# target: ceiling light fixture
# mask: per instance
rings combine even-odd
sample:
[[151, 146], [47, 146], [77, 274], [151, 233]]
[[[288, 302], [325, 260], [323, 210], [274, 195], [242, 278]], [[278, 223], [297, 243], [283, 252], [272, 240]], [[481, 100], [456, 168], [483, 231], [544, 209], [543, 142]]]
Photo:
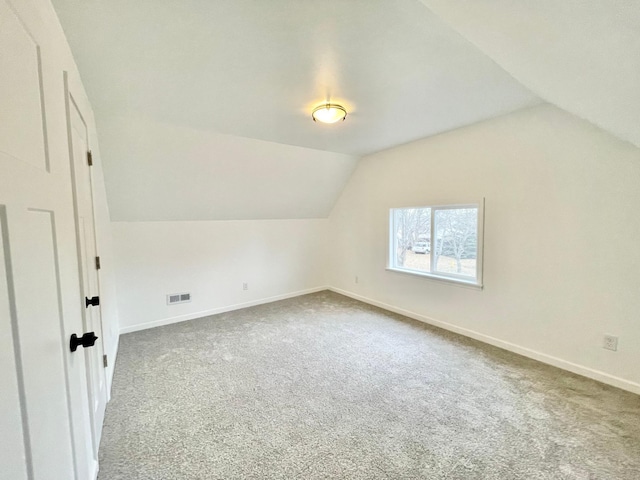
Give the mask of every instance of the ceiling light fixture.
[[346, 109], [340, 105], [327, 103], [323, 105], [319, 106], [312, 111], [312, 117], [314, 121], [318, 121], [324, 123], [335, 123], [342, 120], [345, 120], [347, 113]]

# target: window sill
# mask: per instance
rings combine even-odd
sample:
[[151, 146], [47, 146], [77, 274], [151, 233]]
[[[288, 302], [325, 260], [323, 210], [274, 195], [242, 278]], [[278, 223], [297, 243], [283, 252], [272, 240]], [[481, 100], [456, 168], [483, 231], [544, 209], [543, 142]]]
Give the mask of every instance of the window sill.
[[420, 277], [432, 280], [453, 284], [459, 286], [481, 290], [483, 289], [483, 284], [475, 282], [474, 280], [467, 280], [443, 276], [431, 273], [423, 272], [415, 270], [403, 269], [388, 267], [385, 269], [391, 272]]

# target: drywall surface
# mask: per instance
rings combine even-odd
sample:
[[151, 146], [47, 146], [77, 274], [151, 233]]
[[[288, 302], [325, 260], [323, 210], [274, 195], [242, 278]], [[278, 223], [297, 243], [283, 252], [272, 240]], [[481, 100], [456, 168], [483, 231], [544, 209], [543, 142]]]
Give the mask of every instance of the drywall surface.
[[106, 184], [113, 221], [186, 221], [315, 218], [326, 218], [356, 165], [358, 158], [353, 156], [239, 137], [170, 124], [131, 114], [125, 114], [100, 122], [101, 136], [105, 138], [104, 146]]
[[[117, 253], [117, 272], [119, 307], [122, 331], [126, 332], [198, 317], [324, 287], [326, 283], [325, 272], [326, 259], [324, 249], [328, 220], [324, 219], [301, 220], [212, 221], [208, 222], [113, 222], [115, 248]], [[190, 303], [167, 305], [166, 294], [190, 292], [193, 298]], [[245, 282], [248, 289], [242, 290]]]
[[[363, 155], [538, 103], [539, 99], [416, 0], [362, 0], [338, 1], [244, 0], [224, 1], [184, 0], [177, 2], [54, 0], [96, 109], [100, 127], [126, 112], [135, 112], [159, 121], [209, 132], [215, 132], [326, 151]], [[329, 100], [343, 105], [349, 113], [347, 121], [338, 125], [320, 125], [311, 121], [311, 109]], [[112, 157], [106, 149], [134, 150], [136, 144], [129, 136], [121, 138], [114, 134], [102, 140], [108, 162], [128, 162], [130, 158]], [[144, 159], [158, 175], [165, 165], [151, 163], [153, 152], [148, 151]], [[292, 170], [290, 176], [304, 183], [304, 171]], [[279, 168], [277, 158], [266, 161]]]
[[640, 92], [637, 86], [640, 81], [640, 2], [624, 0], [539, 0], [535, 1], [517, 0], [466, 1], [462, 0], [421, 0], [429, 9], [483, 52], [517, 80], [542, 98], [611, 132], [619, 137], [640, 146]]
[[[330, 217], [330, 285], [339, 291], [377, 302], [511, 349], [640, 392], [640, 250], [637, 245], [640, 234], [640, 150], [555, 107], [546, 104], [366, 157], [360, 163]], [[472, 202], [485, 197], [484, 290], [475, 289], [385, 270], [387, 258], [389, 209], [393, 207]], [[620, 336], [617, 353], [601, 348], [604, 333]]]

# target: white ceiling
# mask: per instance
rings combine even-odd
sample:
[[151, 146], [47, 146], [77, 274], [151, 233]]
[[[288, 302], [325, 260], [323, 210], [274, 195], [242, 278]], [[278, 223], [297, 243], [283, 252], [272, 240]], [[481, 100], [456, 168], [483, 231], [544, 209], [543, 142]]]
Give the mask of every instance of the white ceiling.
[[[539, 99], [417, 0], [183, 0], [179, 2], [151, 0], [53, 0], [96, 114], [111, 213], [114, 220], [208, 220], [238, 218], [301, 218], [326, 217], [360, 156], [540, 103]], [[309, 118], [312, 108], [328, 99], [345, 105], [350, 113], [345, 122], [333, 125], [316, 124]]]
[[640, 146], [640, 1], [634, 0], [421, 0], [426, 6], [490, 57], [519, 81], [545, 100], [589, 121], [623, 139]]
[[[184, 0], [180, 1], [132, 0], [54, 0], [98, 117], [130, 110], [167, 122], [228, 134], [355, 155], [366, 154], [518, 109], [538, 102], [534, 96], [430, 12], [417, 0], [348, 0], [297, 1], [287, 0]], [[314, 124], [310, 119], [311, 109], [327, 99], [344, 104], [350, 112], [344, 124], [329, 126]]]

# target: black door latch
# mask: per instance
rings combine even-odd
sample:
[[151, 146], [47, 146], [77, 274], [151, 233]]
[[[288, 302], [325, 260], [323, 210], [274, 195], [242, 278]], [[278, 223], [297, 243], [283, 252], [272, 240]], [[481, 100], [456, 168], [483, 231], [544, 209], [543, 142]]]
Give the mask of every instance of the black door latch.
[[86, 297], [85, 298], [85, 306], [87, 309], [90, 305], [93, 306], [99, 306], [100, 302], [99, 296], [95, 296], [90, 298]]
[[70, 338], [70, 348], [71, 352], [75, 352], [79, 346], [86, 348], [90, 347], [95, 345], [95, 343], [98, 338], [95, 334], [95, 332], [87, 332], [81, 337], [78, 338], [76, 334], [72, 334]]

